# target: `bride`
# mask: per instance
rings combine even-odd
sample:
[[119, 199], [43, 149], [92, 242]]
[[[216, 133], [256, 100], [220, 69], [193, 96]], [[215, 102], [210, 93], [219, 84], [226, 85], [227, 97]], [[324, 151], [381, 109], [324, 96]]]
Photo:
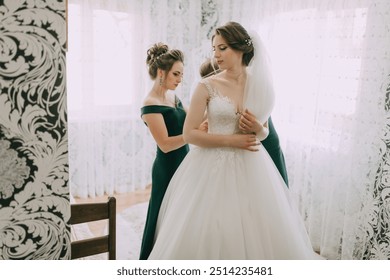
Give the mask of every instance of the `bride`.
[[[250, 37], [248, 33], [239, 23], [231, 22], [217, 28], [212, 39], [214, 58], [222, 71], [201, 81], [194, 92], [184, 127], [184, 137], [187, 142], [196, 146], [188, 153], [171, 180], [162, 203], [158, 219], [154, 247], [148, 259], [318, 259], [311, 246], [303, 221], [289, 196], [289, 191], [267, 152], [259, 143], [268, 136], [268, 127], [267, 120], [270, 115], [274, 101], [271, 78], [268, 68], [265, 50], [256, 36]], [[202, 122], [205, 110], [208, 117], [208, 133], [197, 129]]]

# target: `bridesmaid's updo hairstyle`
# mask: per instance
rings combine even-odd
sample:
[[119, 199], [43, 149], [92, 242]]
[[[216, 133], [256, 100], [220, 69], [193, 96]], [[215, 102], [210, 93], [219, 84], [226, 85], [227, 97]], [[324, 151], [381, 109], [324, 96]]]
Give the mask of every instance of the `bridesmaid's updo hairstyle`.
[[201, 64], [199, 71], [201, 77], [204, 78], [208, 77], [219, 72], [219, 67], [215, 59], [211, 59], [209, 57], [206, 61]]
[[147, 54], [146, 65], [147, 63], [149, 69], [148, 72], [152, 80], [155, 80], [157, 76], [157, 70], [160, 69], [166, 72], [170, 71], [174, 63], [178, 61], [184, 63], [184, 54], [179, 50], [175, 49], [169, 50], [169, 47], [165, 44], [160, 42], [155, 44], [150, 48], [148, 49]]
[[217, 28], [214, 35], [212, 37], [212, 41], [216, 35], [222, 36], [227, 43], [229, 47], [235, 50], [243, 52], [242, 64], [248, 66], [250, 62], [254, 55], [254, 49], [252, 41], [248, 33], [243, 26], [236, 22], [229, 22], [222, 26]]

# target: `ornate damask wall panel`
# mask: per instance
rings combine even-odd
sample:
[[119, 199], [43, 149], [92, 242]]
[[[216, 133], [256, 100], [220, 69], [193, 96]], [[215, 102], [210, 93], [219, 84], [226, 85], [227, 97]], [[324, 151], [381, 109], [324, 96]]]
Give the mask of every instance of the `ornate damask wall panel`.
[[65, 45], [66, 41], [65, 0], [0, 0], [0, 259], [69, 259], [69, 227], [67, 223], [69, 216], [68, 161], [65, 81]]

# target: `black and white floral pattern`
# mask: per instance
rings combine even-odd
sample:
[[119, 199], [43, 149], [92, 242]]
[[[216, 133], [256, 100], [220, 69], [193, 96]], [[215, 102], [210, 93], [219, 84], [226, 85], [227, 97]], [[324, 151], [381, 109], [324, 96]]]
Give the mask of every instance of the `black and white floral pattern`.
[[69, 201], [66, 114], [65, 81], [65, 46], [66, 40], [65, 1], [61, 0], [42, 1], [36, 0], [17, 1], [13, 0], [0, 1], [0, 174], [0, 259], [69, 259], [68, 245], [70, 237], [67, 222], [69, 218]]
[[26, 158], [19, 158], [16, 150], [10, 148], [10, 142], [6, 140], [0, 140], [0, 157], [3, 163], [0, 167], [0, 199], [8, 199], [13, 196], [16, 190], [20, 189], [24, 184], [25, 179], [29, 178], [29, 168], [26, 163]]

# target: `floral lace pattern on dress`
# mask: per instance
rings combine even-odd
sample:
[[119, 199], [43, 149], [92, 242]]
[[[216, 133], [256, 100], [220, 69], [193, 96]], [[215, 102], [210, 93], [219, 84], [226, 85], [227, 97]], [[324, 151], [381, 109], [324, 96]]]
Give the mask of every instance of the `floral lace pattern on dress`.
[[[210, 85], [207, 81], [204, 80], [200, 82], [205, 85], [208, 91], [209, 95], [209, 99], [207, 107], [208, 125], [208, 133], [213, 134], [227, 135], [234, 134], [239, 132], [238, 124], [239, 116], [236, 112], [236, 107], [233, 101], [229, 97], [222, 94], [215, 88]], [[234, 161], [236, 154], [237, 149], [229, 147], [222, 147], [218, 148], [213, 148], [212, 151], [218, 154], [216, 163], [214, 166], [217, 170], [220, 163], [225, 163], [228, 161]]]
[[209, 99], [207, 107], [209, 133], [214, 134], [218, 134], [227, 135], [237, 133], [239, 132], [238, 124], [239, 116], [236, 112], [236, 107], [233, 101], [229, 97], [222, 94], [215, 88], [210, 85], [208, 81], [204, 80], [200, 82], [205, 85], [208, 90], [209, 95]]

